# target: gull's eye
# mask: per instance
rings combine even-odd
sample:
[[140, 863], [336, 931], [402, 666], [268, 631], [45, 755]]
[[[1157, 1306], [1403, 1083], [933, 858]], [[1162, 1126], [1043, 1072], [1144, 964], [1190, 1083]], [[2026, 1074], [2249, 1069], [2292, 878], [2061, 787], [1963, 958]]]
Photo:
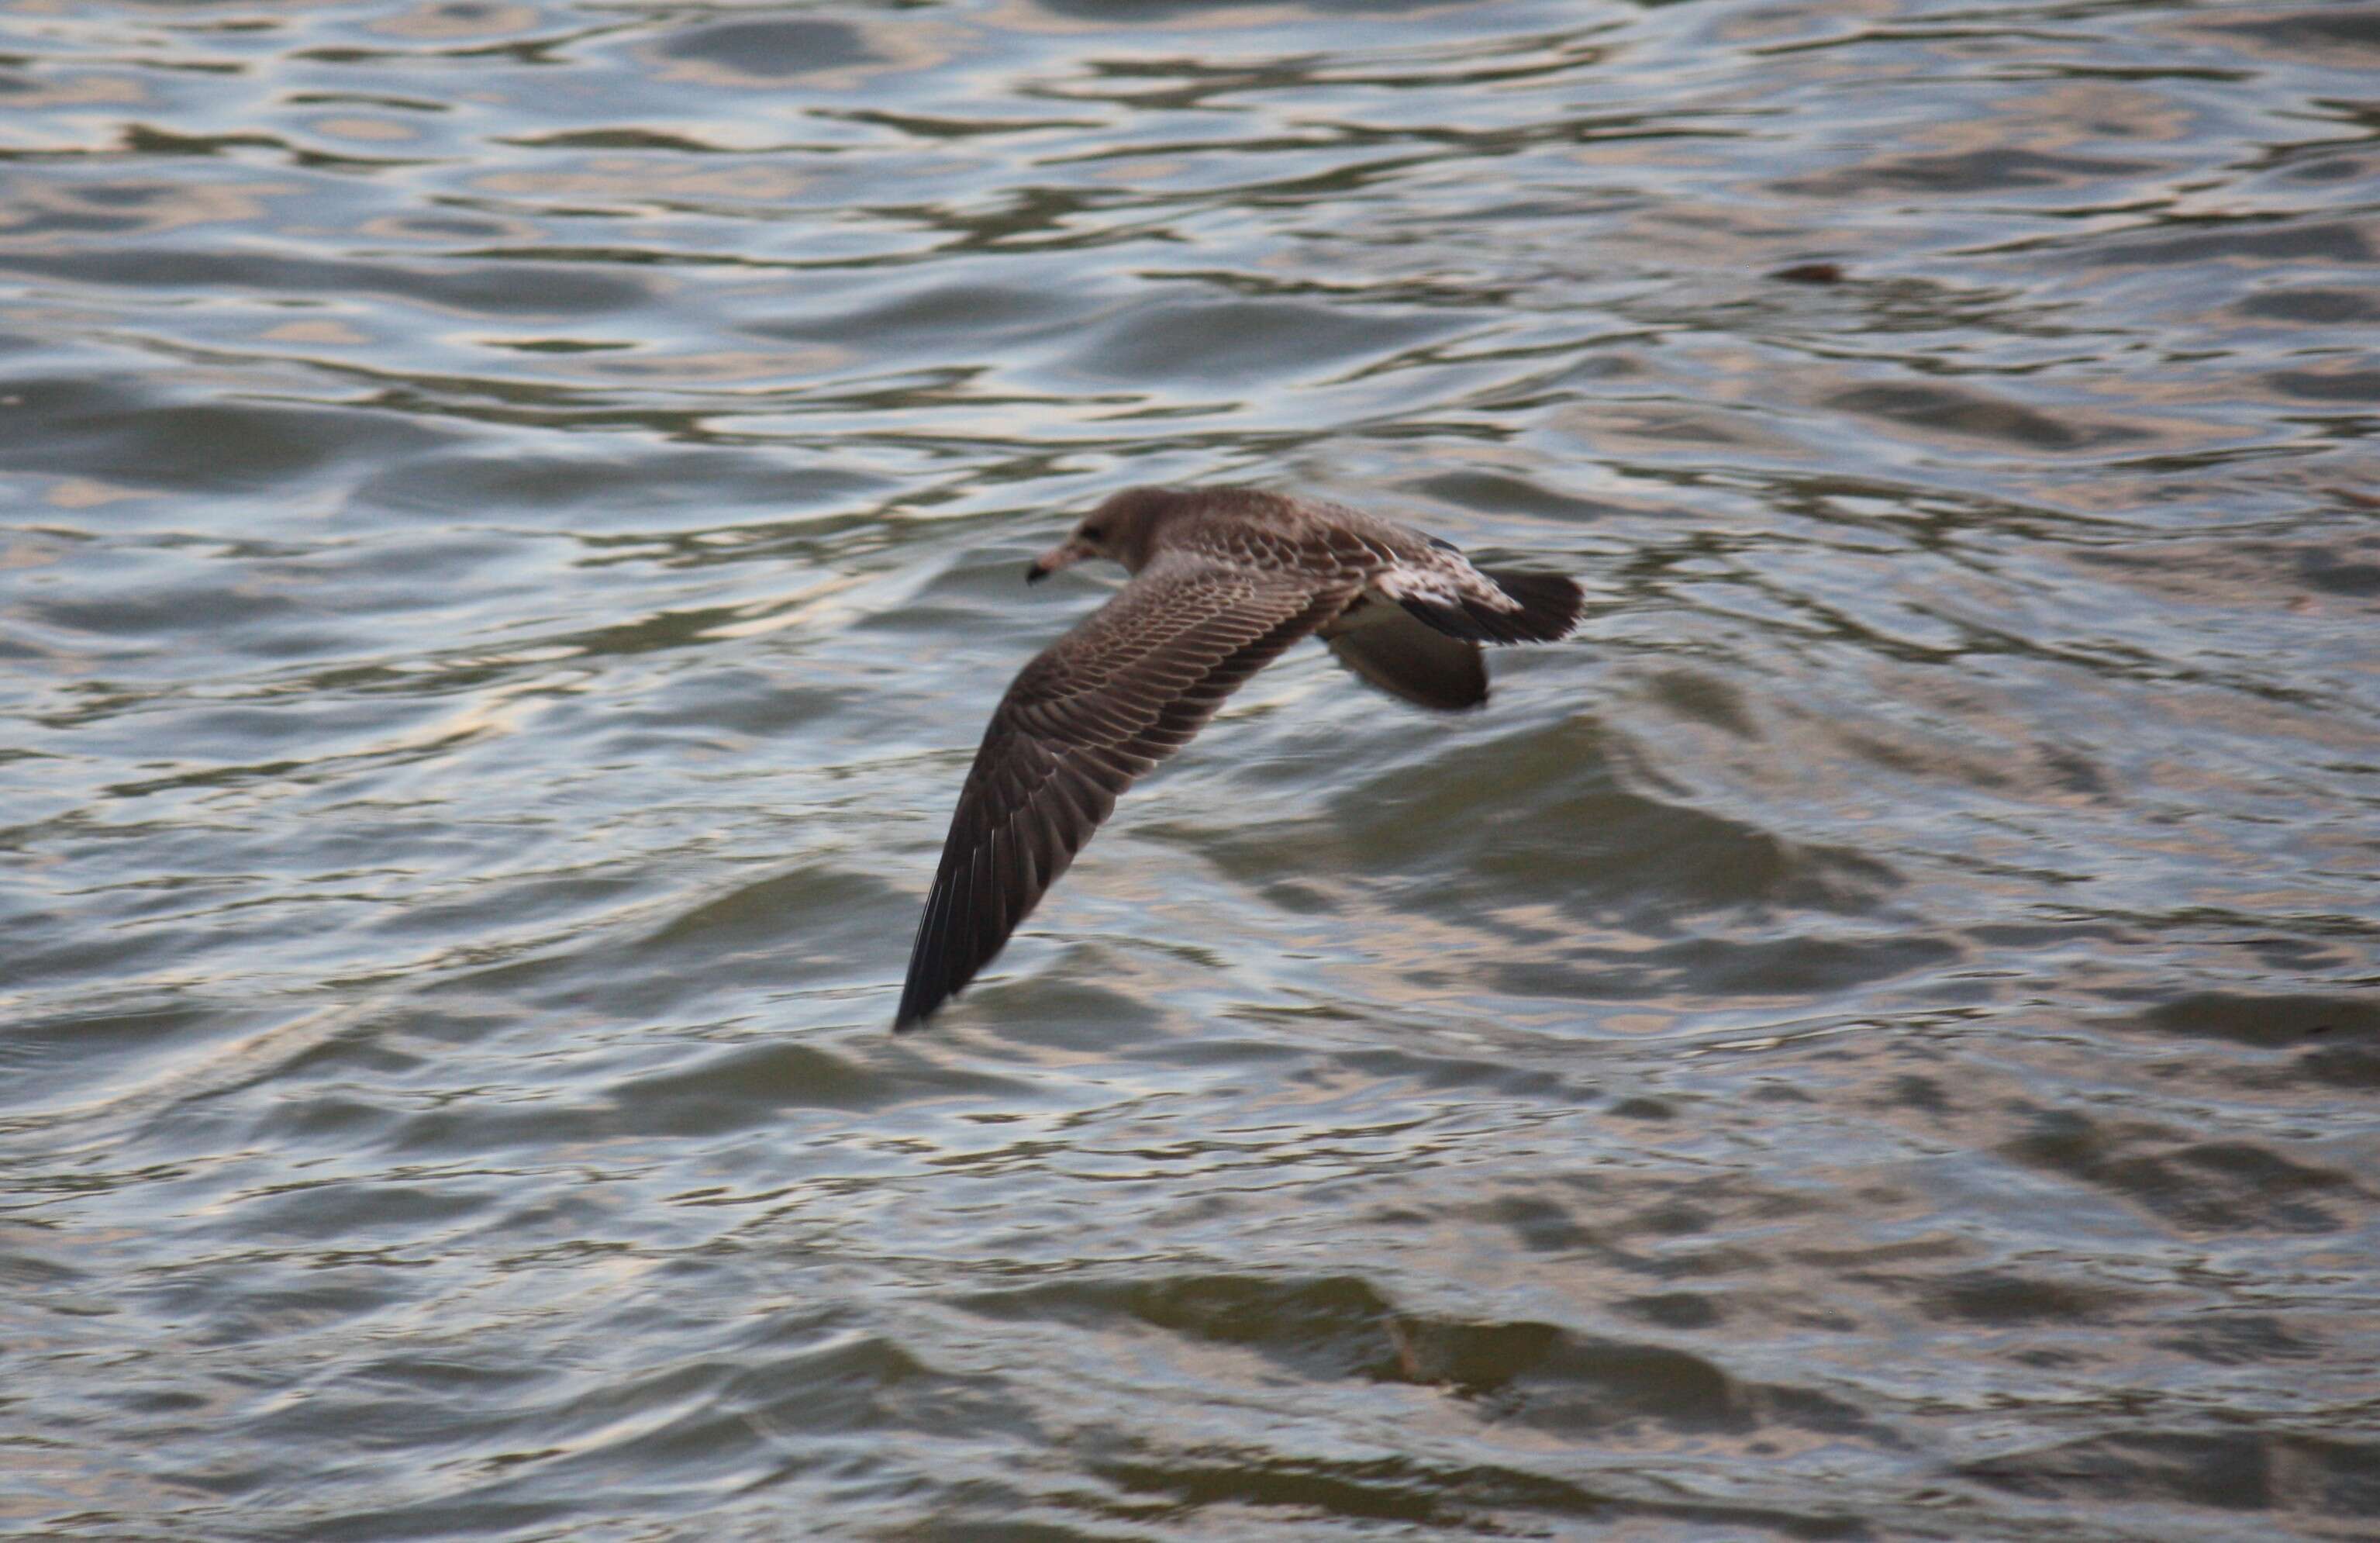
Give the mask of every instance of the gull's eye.
[[1093, 525], [1086, 525], [1082, 531], [1084, 537], [1094, 541], [1105, 540], [1106, 531], [1104, 527]]

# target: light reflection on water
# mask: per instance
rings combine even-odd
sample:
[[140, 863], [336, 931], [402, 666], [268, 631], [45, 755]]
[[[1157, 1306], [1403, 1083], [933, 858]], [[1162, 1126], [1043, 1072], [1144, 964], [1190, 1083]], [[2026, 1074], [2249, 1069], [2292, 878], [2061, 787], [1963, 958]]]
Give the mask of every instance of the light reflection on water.
[[[0, 1525], [39, 1537], [1387, 1536], [2236, 1537], [2244, 1526], [2345, 1537], [2380, 1505], [2372, 1475], [2375, 881], [2374, 343], [2370, 7], [1464, 5], [1110, 7], [1021, 1], [923, 6], [14, 6], [0, 57], [0, 1334], [12, 1352]], [[1151, 480], [1252, 480], [1343, 498], [1589, 584], [1581, 640], [1500, 658], [1488, 711], [1431, 721], [1362, 691], [1311, 649], [1269, 670], [1120, 812], [986, 979], [925, 1037], [883, 1033], [941, 824], [995, 694], [1098, 590], [1024, 591], [1022, 561], [1105, 490]]]

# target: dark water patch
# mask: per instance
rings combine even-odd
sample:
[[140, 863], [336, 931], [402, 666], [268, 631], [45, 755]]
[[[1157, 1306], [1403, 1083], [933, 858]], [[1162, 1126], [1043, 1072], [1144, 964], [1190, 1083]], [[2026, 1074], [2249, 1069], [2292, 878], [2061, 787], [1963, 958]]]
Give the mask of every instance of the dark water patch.
[[2089, 156], [2051, 154], [2017, 148], [1998, 148], [1958, 152], [1884, 158], [1811, 177], [1791, 178], [1776, 184], [1778, 191], [1799, 196], [1839, 198], [1885, 189], [1940, 194], [2086, 187], [2108, 180], [2137, 177], [2155, 168], [2149, 163]]
[[2129, 1294], [2074, 1280], [2003, 1270], [1965, 1271], [1927, 1284], [1923, 1291], [1927, 1310], [1935, 1316], [1961, 1322], [1998, 1327], [2048, 1323], [2081, 1324], [2104, 1320], [2125, 1303]]
[[[1677, 1431], [1748, 1430], [1767, 1422], [1841, 1433], [1869, 1428], [1854, 1408], [1813, 1391], [1740, 1384], [1704, 1358], [1660, 1345], [1595, 1339], [1543, 1322], [1465, 1322], [1397, 1311], [1367, 1282], [1351, 1278], [1292, 1280], [1189, 1277], [1148, 1282], [1043, 1286], [977, 1295], [963, 1304], [968, 1310], [1003, 1321], [1062, 1321], [1087, 1327], [1125, 1319], [1179, 1339], [1244, 1349], [1305, 1379], [1406, 1382], [1439, 1388], [1470, 1404], [1476, 1418], [1573, 1433], [1629, 1430], [1646, 1426]], [[1638, 1315], [1707, 1326], [1718, 1319], [1699, 1300], [1677, 1293]]]
[[[208, 952], [212, 940], [203, 927], [152, 920], [140, 925], [93, 929], [80, 906], [64, 903], [53, 909], [35, 912], [8, 928], [10, 972], [19, 989], [49, 990], [88, 979], [138, 979], [186, 965]], [[166, 1049], [163, 1042], [142, 1047], [134, 1059], [143, 1060]], [[115, 1003], [104, 995], [99, 1000], [110, 1007], [97, 1015], [100, 1022], [113, 1021]], [[47, 1030], [40, 1027], [46, 1020], [36, 1017], [27, 1030], [37, 1039]], [[37, 1084], [30, 1076], [25, 1085], [30, 1095]]]
[[1615, 1304], [1619, 1311], [1665, 1329], [1686, 1330], [1706, 1329], [1718, 1325], [1724, 1318], [1720, 1308], [1707, 1295], [1688, 1292], [1670, 1292], [1626, 1298]]
[[212, 583], [200, 575], [183, 582], [144, 583], [139, 600], [103, 599], [94, 594], [46, 596], [40, 589], [18, 613], [46, 626], [95, 637], [159, 643], [197, 635], [235, 634], [250, 640], [243, 646], [279, 659], [293, 651], [285, 639], [275, 637], [269, 646], [259, 646], [264, 638], [281, 632], [294, 616], [303, 616], [309, 608], [298, 595], [258, 589], [253, 577], [230, 567]]
[[[451, 968], [426, 989], [471, 997], [498, 997], [562, 1009], [665, 1018], [748, 990], [832, 989], [893, 971], [908, 922], [896, 934], [891, 918], [912, 912], [912, 901], [895, 899], [872, 877], [829, 867], [756, 881], [679, 909], [674, 919], [631, 939], [600, 890], [574, 894], [574, 880], [561, 880], [556, 904], [584, 905], [596, 930], [582, 935], [563, 929], [569, 944], [555, 948], [539, 917], [498, 908], [472, 914], [480, 947], [449, 962]], [[611, 876], [607, 881], [621, 897], [650, 895], [651, 883]], [[543, 893], [543, 881], [531, 880], [529, 895]]]
[[1243, 387], [1263, 382], [1316, 377], [1359, 358], [1376, 358], [1441, 334], [1459, 323], [1444, 316], [1387, 315], [1282, 300], [1159, 302], [1134, 308], [1117, 322], [1099, 328], [1060, 360], [1062, 368], [1082, 377], [1151, 386], [1162, 383], [1189, 388]]
[[227, 403], [177, 401], [128, 383], [85, 378], [19, 380], [0, 384], [14, 431], [0, 442], [0, 468], [68, 475], [102, 468], [112, 481], [149, 487], [226, 492], [261, 490], [351, 461], [399, 459], [447, 442], [450, 436], [402, 416], [379, 411], [291, 406], [260, 400]]
[[[854, 705], [853, 689], [801, 686], [785, 674], [757, 668], [676, 673], [646, 695], [638, 706], [622, 710], [613, 717], [614, 727], [601, 731], [610, 746], [619, 750], [633, 743], [662, 747], [674, 746], [695, 751], [717, 747], [722, 735], [744, 736], [755, 742], [797, 743], [826, 728], [837, 716]], [[809, 810], [787, 810], [798, 821]]]
[[2251, 20], [2202, 22], [2212, 30], [2252, 41], [2271, 51], [2324, 63], [2337, 62], [2340, 54], [2380, 53], [2380, 9], [2350, 3]]
[[256, 1124], [259, 1137], [305, 1144], [324, 1143], [350, 1147], [377, 1147], [395, 1135], [404, 1118], [402, 1111], [391, 1105], [346, 1093], [323, 1093], [310, 1100], [270, 1111]]
[[[2142, 235], [2100, 238], [2086, 249], [2094, 265], [2113, 266], [2144, 265], [2180, 266], [2227, 262], [2245, 266], [2278, 262], [2333, 262], [2361, 264], [2373, 261], [2372, 242], [2357, 225], [2335, 222], [2280, 222], [2243, 219], [2193, 222], [2204, 227], [2184, 235]], [[2168, 221], [2155, 228], [2164, 233], [2186, 222]]]
[[[119, 1079], [140, 1074], [158, 1058], [176, 1054], [238, 1032], [244, 1018], [202, 1006], [176, 1004], [121, 1011], [74, 1011], [49, 1016], [21, 1017], [0, 1031], [0, 1067], [14, 1093], [7, 1112], [21, 1116], [51, 1101], [100, 1095]], [[78, 961], [13, 941], [7, 950], [19, 985], [51, 978], [73, 978]], [[116, 943], [104, 965], [122, 968], [133, 965], [141, 950], [124, 948], [120, 940], [89, 940], [93, 944]], [[8, 933], [21, 941], [24, 932], [12, 925]]]
[[1397, 1458], [1364, 1462], [1276, 1457], [1260, 1450], [1234, 1452], [1208, 1446], [1099, 1460], [1093, 1471], [1129, 1493], [1162, 1495], [1191, 1513], [1220, 1506], [1254, 1512], [1274, 1525], [1299, 1519], [1310, 1525], [1333, 1520], [1462, 1526], [1473, 1507], [1491, 1514], [1518, 1509], [1528, 1514], [1607, 1522], [1614, 1513], [1610, 1500], [1573, 1485], [1516, 1470], [1450, 1470]]
[[[1275, 25], [1306, 17], [1323, 18], [1376, 12], [1390, 16], [1408, 11], [1460, 10], [1477, 4], [1479, 0], [1260, 0], [1253, 6], [1246, 0], [1128, 0], [1126, 14], [1133, 21], [1155, 24], [1189, 23], [1202, 30], [1217, 27], [1237, 29]], [[1030, 0], [1033, 8], [1062, 17], [1106, 25], [1119, 14], [1102, 0]]]
[[1726, 680], [1680, 668], [1664, 672], [1646, 682], [1653, 699], [1670, 711], [1744, 740], [1758, 740], [1761, 736], [1742, 693]]
[[2277, 1432], [2246, 1431], [2214, 1433], [2150, 1430], [2085, 1438], [1962, 1465], [1962, 1476], [2033, 1497], [2067, 1501], [2165, 1504], [2315, 1517], [2367, 1518], [2380, 1503], [2380, 1445]]
[[482, 942], [531, 927], [540, 930], [594, 922], [646, 893], [644, 885], [625, 875], [568, 871], [519, 878], [495, 877], [455, 901], [421, 903], [373, 924], [376, 930], [396, 938], [443, 939], [459, 935], [478, 936]]
[[1862, 852], [1799, 844], [1758, 826], [1625, 787], [1590, 724], [1579, 723], [1476, 747], [1463, 760], [1391, 770], [1331, 801], [1350, 864], [1371, 875], [1432, 875], [1494, 906], [1540, 903], [1585, 916], [1621, 900], [1640, 916], [1770, 907], [1867, 915], [1901, 883], [1889, 866]]
[[648, 449], [634, 455], [526, 456], [476, 452], [419, 458], [375, 476], [357, 490], [358, 502], [427, 516], [470, 516], [493, 508], [515, 516], [531, 510], [582, 518], [628, 519], [650, 527], [662, 512], [691, 511], [705, 527], [720, 528], [724, 508], [762, 506], [785, 510], [840, 509], [880, 496], [888, 483], [865, 472], [732, 450], [699, 452]]
[[460, 1500], [431, 1500], [409, 1499], [359, 1512], [336, 1512], [306, 1517], [302, 1536], [330, 1543], [398, 1543], [402, 1539], [456, 1535], [492, 1536], [529, 1535], [528, 1530], [551, 1525], [576, 1508], [566, 1500], [527, 1501], [473, 1496]]
[[1463, 507], [1489, 514], [1523, 514], [1551, 520], [1586, 524], [1609, 512], [1591, 500], [1565, 493], [1530, 478], [1500, 473], [1463, 471], [1435, 474], [1412, 484], [1417, 492]]
[[908, 1091], [872, 1068], [824, 1049], [792, 1044], [738, 1047], [707, 1055], [686, 1069], [620, 1084], [613, 1094], [636, 1129], [706, 1136], [769, 1124], [787, 1110], [822, 1108], [858, 1110], [884, 1107]]
[[880, 304], [848, 310], [824, 311], [747, 324], [747, 330], [757, 335], [790, 340], [865, 344], [870, 350], [929, 345], [960, 346], [978, 353], [990, 343], [1026, 337], [1060, 335], [1082, 326], [1079, 299], [1071, 304], [1058, 297], [1006, 286], [966, 284], [929, 288]]
[[2036, 452], [2074, 453], [2143, 442], [2151, 437], [2147, 431], [2076, 413], [2053, 413], [1973, 391], [1910, 383], [1857, 387], [1829, 395], [1823, 404], [1830, 408], [1912, 430], [1993, 442]]
[[1427, 1091], [1465, 1091], [1530, 1101], [1591, 1102], [1596, 1095], [1572, 1079], [1544, 1068], [1446, 1054], [1421, 1054], [1403, 1050], [1384, 1049], [1344, 1051], [1332, 1058], [1332, 1063], [1377, 1081], [1395, 1080]]
[[[259, 1247], [234, 1257], [190, 1261], [186, 1277], [156, 1294], [166, 1309], [191, 1315], [187, 1343], [210, 1350], [233, 1349], [268, 1340], [355, 1329], [390, 1306], [384, 1270], [395, 1260], [338, 1257], [310, 1259], [317, 1267], [305, 1284], [257, 1285], [257, 1276], [275, 1277], [262, 1268], [277, 1261], [273, 1254]], [[302, 1422], [302, 1416], [285, 1417], [286, 1429]]]
[[2272, 608], [2301, 607], [2309, 590], [2360, 598], [2380, 565], [2380, 540], [2346, 531], [2327, 542], [2301, 544], [2241, 539], [2213, 541], [2168, 540], [2133, 545], [2112, 545], [2077, 552], [2065, 560], [2086, 568], [2106, 570], [2163, 601], [2181, 601], [2193, 606], [2216, 608], [2250, 604]]
[[[952, 1018], [997, 1034], [1002, 1042], [1031, 1050], [1068, 1053], [1105, 1050], [1121, 1052], [1144, 1044], [1161, 1043], [1168, 1020], [1160, 997], [1144, 989], [1132, 973], [1133, 961], [1096, 943], [1062, 948], [1053, 962], [1030, 921], [1001, 959], [971, 987]], [[917, 906], [909, 905], [910, 919], [878, 935], [893, 942], [888, 954], [903, 961]], [[898, 986], [897, 968], [885, 971], [888, 991], [881, 1012], [889, 1019], [892, 1005], [890, 989]]]
[[2316, 371], [2275, 371], [2265, 376], [2265, 383], [2284, 395], [2301, 400], [2346, 403], [2380, 412], [2380, 370]]
[[960, 1302], [968, 1311], [1004, 1320], [1056, 1320], [1092, 1324], [1104, 1320], [1128, 1320], [1183, 1338], [1248, 1349], [1308, 1379], [1383, 1378], [1395, 1374], [1396, 1354], [1390, 1305], [1368, 1282], [1354, 1277], [1278, 1280], [1232, 1276], [1190, 1276], [1150, 1281], [1055, 1285], [977, 1294]]
[[688, 28], [674, 34], [659, 49], [669, 58], [694, 60], [717, 67], [728, 78], [739, 76], [774, 82], [881, 60], [858, 29], [845, 23], [820, 18], [770, 18]]
[[401, 215], [390, 222], [393, 228], [423, 237], [439, 238], [456, 237], [479, 240], [491, 240], [515, 234], [515, 227], [502, 221], [459, 213], [437, 213]]
[[2322, 1046], [2306, 1051], [2299, 1057], [2293, 1070], [2308, 1083], [2365, 1093], [2380, 1089], [2380, 1044], [2367, 1042]]
[[2032, 1130], [2001, 1148], [2014, 1161], [2080, 1181], [2159, 1217], [2186, 1235], [2208, 1233], [2325, 1233], [2342, 1229], [2341, 1208], [2353, 1208], [2364, 1196], [2352, 1176], [2335, 1169], [2301, 1161], [2246, 1139], [2196, 1139], [2139, 1123], [2114, 1124], [2070, 1110], [2036, 1115]]
[[2350, 1044], [2380, 1046], [2380, 1004], [2360, 997], [2310, 993], [2280, 995], [2209, 991], [2179, 998], [2146, 1010], [2137, 1020], [2142, 1027], [2160, 1033], [2218, 1039], [2263, 1050], [2302, 1050], [2327, 1049]]
[[1502, 1198], [1488, 1209], [1489, 1214], [1509, 1228], [1522, 1245], [1536, 1253], [1569, 1253], [1595, 1246], [1597, 1235], [1580, 1222], [1573, 1209], [1549, 1197], [1532, 1196], [1512, 1196]]
[[1818, 1507], [1799, 1511], [1659, 1494], [1621, 1494], [1500, 1464], [1452, 1465], [1396, 1456], [1370, 1460], [1278, 1454], [1268, 1451], [1138, 1442], [1094, 1460], [1094, 1472], [1131, 1494], [1163, 1496], [1189, 1515], [1221, 1506], [1263, 1516], [1268, 1525], [1348, 1524], [1366, 1533], [1382, 1522], [1428, 1526], [1433, 1532], [1497, 1536], [1516, 1528], [1536, 1533], [1569, 1522], [1625, 1528], [1633, 1523], [1689, 1529], [1697, 1537], [1775, 1537], [1811, 1540], [1862, 1539], [1875, 1536], [1862, 1520]]
[[703, 1464], [722, 1440], [759, 1442], [767, 1431], [783, 1430], [817, 1436], [882, 1429], [933, 1434], [1031, 1428], [1002, 1393], [1000, 1379], [936, 1366], [918, 1351], [880, 1332], [844, 1332], [810, 1345], [773, 1351], [755, 1364], [741, 1364], [700, 1418], [656, 1436], [667, 1443], [671, 1458]]
[[2283, 174], [2291, 183], [2318, 185], [2338, 184], [2362, 184], [2369, 181], [2380, 162], [2369, 154], [2338, 153], [2325, 155], [2314, 155], [2295, 159]]
[[[2380, 596], [2380, 562], [2360, 561], [2331, 548], [2308, 548], [2299, 553], [2298, 576], [2308, 587], [2324, 593], [2360, 598]], [[2367, 541], [2357, 543], [2352, 550], [2359, 556], [2367, 553], [2380, 556], [2380, 543]]]
[[[391, 1150], [403, 1153], [408, 1160], [482, 1161], [502, 1153], [516, 1160], [575, 1148], [613, 1135], [632, 1135], [644, 1126], [635, 1112], [624, 1112], [589, 1094], [586, 1099], [492, 1099], [487, 1092], [449, 1089], [435, 1091], [409, 1102], [428, 1102], [431, 1108], [407, 1108], [384, 1125], [383, 1137]], [[422, 1082], [426, 1075], [419, 1066], [407, 1067], [410, 1082]], [[339, 1133], [351, 1139], [362, 1139], [368, 1125]]]
[[128, 286], [152, 293], [190, 289], [225, 290], [267, 296], [294, 294], [382, 295], [471, 316], [582, 316], [627, 311], [646, 303], [650, 292], [641, 279], [580, 266], [532, 261], [455, 263], [423, 268], [348, 260], [293, 258], [184, 249], [157, 248], [53, 256], [35, 252], [0, 250], [0, 271], [35, 274], [80, 284]]
[[1658, 1345], [1589, 1339], [1541, 1323], [1444, 1324], [1423, 1321], [1403, 1324], [1402, 1365], [1411, 1380], [1442, 1385], [1480, 1403], [1481, 1415], [1574, 1436], [1651, 1424], [1671, 1431], [1743, 1431], [1755, 1428], [1759, 1416], [1745, 1391], [1716, 1366], [1700, 1356]]
[[838, 974], [853, 960], [878, 952], [864, 945], [884, 938], [882, 914], [889, 907], [905, 913], [906, 900], [875, 878], [828, 869], [807, 868], [738, 887], [690, 909], [633, 946], [641, 975], [713, 985], [747, 978], [783, 983], [801, 980], [808, 967]]
[[32, 237], [54, 234], [121, 234], [143, 230], [153, 223], [151, 217], [142, 213], [104, 213], [64, 207], [24, 212], [8, 219], [3, 230], [11, 238]]
[[1954, 1107], [1952, 1099], [1937, 1080], [1924, 1075], [1905, 1075], [1894, 1079], [1890, 1100], [1895, 1106], [1937, 1115], [1949, 1113]]
[[2237, 309], [2242, 315], [2316, 325], [2338, 325], [2380, 320], [2380, 297], [2362, 290], [2319, 287], [2297, 287], [2259, 294], [2241, 301]]
[[[396, 1246], [437, 1233], [495, 1203], [497, 1197], [483, 1187], [449, 1181], [435, 1184], [393, 1183], [355, 1180], [310, 1184], [274, 1195], [246, 1199], [240, 1207], [244, 1223], [262, 1238], [324, 1240], [354, 1235], [367, 1228], [382, 1246]], [[255, 1303], [251, 1310], [263, 1315], [281, 1304]], [[339, 1295], [338, 1312], [353, 1310], [346, 1297]]]
[[[1683, 990], [1716, 990], [1759, 999], [1812, 997], [1933, 973], [1961, 957], [1959, 946], [1930, 937], [1837, 938], [1803, 936], [1767, 942], [1742, 942], [1716, 937], [1694, 938], [1622, 951], [1574, 948], [1563, 958], [1489, 965], [1484, 972], [1499, 990], [1522, 998], [1538, 997], [1592, 1002], [1624, 1002], [1670, 999]], [[1441, 977], [1426, 968], [1415, 971], [1416, 979], [1453, 981], [1460, 977]]]
[[2249, 1366], [2319, 1356], [2325, 1353], [2322, 1344], [2292, 1330], [2284, 1319], [2268, 1314], [2237, 1313], [2200, 1320], [2185, 1333], [2157, 1341], [2158, 1345], [2219, 1366]]

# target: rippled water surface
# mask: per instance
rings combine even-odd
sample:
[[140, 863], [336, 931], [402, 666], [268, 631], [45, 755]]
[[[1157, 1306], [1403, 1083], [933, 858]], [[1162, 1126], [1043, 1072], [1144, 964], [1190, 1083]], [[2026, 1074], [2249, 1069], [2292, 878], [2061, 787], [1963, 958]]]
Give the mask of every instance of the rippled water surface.
[[[2380, 1485], [2380, 7], [2138, 0], [1242, 3], [1016, 0], [712, 6], [647, 0], [140, 6], [13, 0], [0, 42], [0, 1533], [110, 1539], [1187, 1539], [1390, 1537], [2212, 1539], [2371, 1537]], [[1231, 480], [1334, 496], [1589, 585], [1589, 620], [1570, 644], [1501, 653], [1487, 711], [1431, 719], [1361, 687], [1306, 644], [1135, 794], [979, 985], [921, 1036], [885, 1032], [943, 821], [998, 689], [1102, 592], [1078, 576], [1026, 592], [1022, 563], [1111, 489]]]

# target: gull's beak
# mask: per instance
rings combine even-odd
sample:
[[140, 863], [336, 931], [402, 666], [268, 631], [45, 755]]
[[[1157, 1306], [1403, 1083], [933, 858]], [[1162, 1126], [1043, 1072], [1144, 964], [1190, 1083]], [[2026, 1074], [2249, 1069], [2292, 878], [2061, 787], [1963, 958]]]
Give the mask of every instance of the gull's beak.
[[1028, 584], [1037, 583], [1057, 571], [1095, 555], [1086, 545], [1077, 540], [1072, 539], [1042, 553], [1032, 561], [1026, 571], [1026, 577]]

